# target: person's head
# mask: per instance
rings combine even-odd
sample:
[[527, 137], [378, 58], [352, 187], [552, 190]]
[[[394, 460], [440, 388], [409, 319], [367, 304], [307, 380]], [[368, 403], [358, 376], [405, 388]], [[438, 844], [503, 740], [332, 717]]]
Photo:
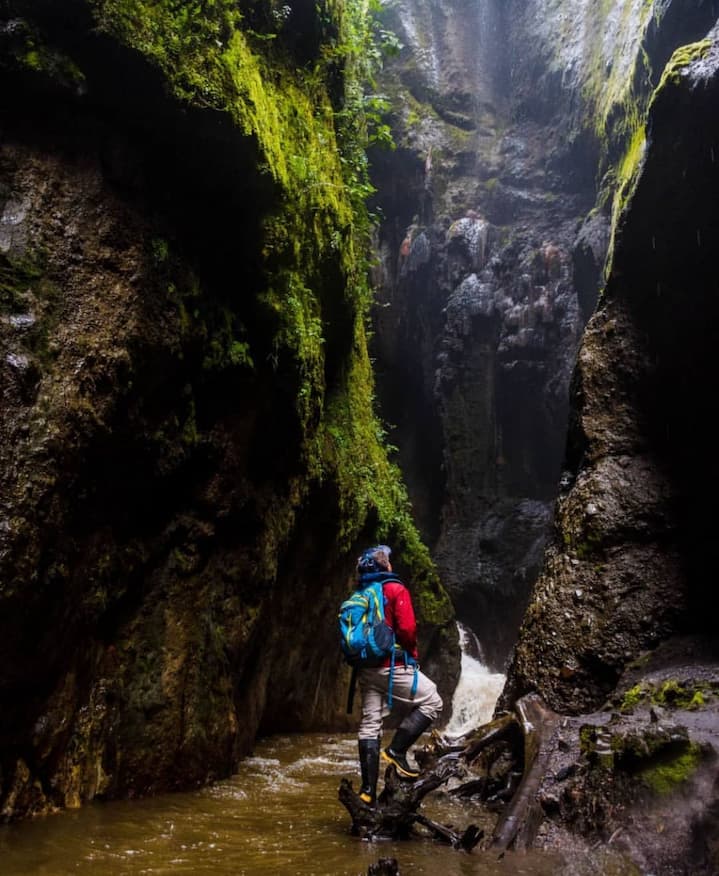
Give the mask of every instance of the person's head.
[[357, 574], [364, 574], [378, 572], [393, 571], [390, 560], [391, 548], [386, 545], [377, 545], [365, 550], [358, 559], [357, 566]]

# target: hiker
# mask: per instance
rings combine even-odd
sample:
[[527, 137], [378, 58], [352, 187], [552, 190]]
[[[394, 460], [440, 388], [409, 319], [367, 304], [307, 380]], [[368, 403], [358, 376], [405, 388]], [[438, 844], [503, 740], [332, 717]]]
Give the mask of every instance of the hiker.
[[396, 702], [409, 709], [397, 729], [388, 747], [381, 752], [382, 759], [394, 765], [400, 776], [416, 780], [420, 771], [411, 767], [406, 760], [407, 751], [440, 714], [443, 705], [434, 682], [419, 671], [415, 615], [409, 591], [393, 572], [390, 560], [391, 549], [384, 544], [364, 551], [358, 560], [357, 571], [360, 588], [381, 581], [384, 600], [384, 621], [395, 633], [395, 656], [385, 658], [381, 665], [358, 669], [362, 716], [358, 733], [362, 785], [359, 796], [366, 804], [375, 805], [379, 769], [380, 745], [383, 718]]

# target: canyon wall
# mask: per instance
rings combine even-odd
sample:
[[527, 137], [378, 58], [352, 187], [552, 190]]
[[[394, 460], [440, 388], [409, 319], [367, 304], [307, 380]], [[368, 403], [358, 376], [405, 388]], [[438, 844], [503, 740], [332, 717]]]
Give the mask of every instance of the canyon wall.
[[572, 386], [572, 410], [567, 481], [558, 501], [555, 532], [517, 644], [503, 701], [508, 702], [528, 689], [538, 690], [559, 711], [587, 711], [601, 705], [613, 690], [621, 673], [641, 654], [675, 635], [716, 638], [707, 608], [711, 597], [712, 491], [718, 475], [707, 422], [712, 421], [716, 336], [717, 282], [712, 263], [719, 232], [714, 206], [719, 180], [715, 166], [718, 131], [715, 110], [719, 73], [716, 29], [709, 38], [679, 49], [667, 66], [651, 102], [644, 144], [617, 219], [606, 290], [583, 338]]
[[663, 70], [630, 160], [624, 162], [625, 179], [614, 209], [613, 237], [605, 289], [585, 331], [572, 381], [570, 427], [566, 467], [552, 535], [514, 650], [497, 713], [513, 707], [526, 693], [547, 703], [556, 725], [544, 733], [535, 765], [525, 787], [527, 807], [514, 809], [517, 842], [545, 849], [605, 849], [645, 873], [717, 873], [717, 788], [719, 653], [713, 614], [713, 494], [718, 478], [712, 441], [717, 363], [717, 280], [713, 262], [719, 240], [716, 106], [719, 95], [719, 20], [705, 38], [678, 48]]
[[380, 395], [418, 518], [461, 619], [478, 633], [488, 663], [498, 669], [506, 664], [550, 535], [556, 495], [571, 474], [564, 470], [570, 381], [583, 328], [595, 308], [614, 222], [643, 142], [643, 119], [647, 104], [673, 48], [704, 36], [716, 15], [716, 4], [624, 1], [607, 4], [551, 0], [531, 2], [422, 3], [399, 0], [386, 6], [386, 20], [405, 45], [398, 59], [388, 62], [378, 87], [390, 98], [397, 149], [373, 154], [373, 176], [383, 220], [376, 242], [380, 260], [375, 276], [381, 302], [375, 321]]
[[0, 296], [0, 817], [8, 819], [94, 799], [190, 787], [230, 773], [260, 733], [355, 726], [345, 712], [348, 675], [339, 655], [335, 614], [351, 583], [355, 556], [369, 542], [388, 539], [413, 591], [420, 618], [423, 661], [449, 699], [460, 661], [451, 606], [415, 528], [398, 470], [389, 463], [373, 407], [373, 378], [367, 350], [366, 213], [362, 204], [362, 143], [345, 121], [357, 63], [343, 48], [348, 32], [361, 41], [361, 10], [296, 5], [289, 21], [269, 4], [240, 10], [235, 3], [3, 2], [0, 10]]

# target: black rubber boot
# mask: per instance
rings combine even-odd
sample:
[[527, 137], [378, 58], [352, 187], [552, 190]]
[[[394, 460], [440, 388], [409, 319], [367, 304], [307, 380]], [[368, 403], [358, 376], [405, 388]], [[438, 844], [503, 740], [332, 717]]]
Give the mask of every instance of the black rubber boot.
[[406, 778], [415, 779], [420, 775], [420, 771], [410, 766], [406, 759], [406, 754], [410, 746], [414, 744], [422, 733], [432, 724], [432, 719], [421, 713], [418, 709], [414, 709], [402, 722], [396, 731], [390, 744], [382, 753], [383, 759], [394, 765], [400, 775]]
[[362, 784], [359, 794], [360, 800], [373, 807], [376, 801], [376, 789], [379, 771], [380, 739], [359, 739], [359, 757], [361, 770]]

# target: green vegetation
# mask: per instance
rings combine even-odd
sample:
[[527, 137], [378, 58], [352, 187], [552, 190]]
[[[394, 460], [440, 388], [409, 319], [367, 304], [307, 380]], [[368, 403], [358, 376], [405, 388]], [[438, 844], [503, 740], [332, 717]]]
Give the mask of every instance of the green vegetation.
[[696, 710], [705, 706], [707, 697], [715, 695], [717, 691], [717, 685], [710, 683], [681, 682], [673, 679], [669, 679], [658, 685], [647, 682], [641, 682], [626, 691], [619, 706], [621, 712], [627, 712], [640, 705], [658, 705], [663, 707], [687, 710]]
[[358, 322], [357, 355], [352, 359], [351, 371], [347, 374], [346, 391], [334, 394], [328, 401], [322, 458], [330, 463], [336, 478], [342, 523], [338, 537], [341, 550], [349, 550], [365, 528], [367, 520], [373, 520], [376, 538], [396, 543], [402, 563], [410, 569], [421, 616], [428, 623], [444, 624], [452, 617], [453, 611], [448, 596], [439, 586], [438, 577], [426, 547], [422, 542], [413, 523], [410, 503], [398, 467], [388, 460], [385, 434], [373, 411], [373, 376], [365, 345], [360, 343], [365, 336]]
[[43, 268], [29, 258], [14, 259], [4, 255], [0, 255], [0, 314], [18, 314], [24, 312], [27, 308], [28, 291], [43, 277]]
[[85, 75], [75, 61], [67, 55], [48, 45], [39, 33], [25, 19], [16, 19], [5, 45], [3, 55], [0, 59], [0, 67], [18, 68], [34, 73], [48, 76], [56, 82], [68, 87], [79, 88], [84, 85]]
[[[399, 470], [389, 460], [385, 432], [375, 412], [373, 376], [367, 352], [367, 326], [373, 294], [368, 282], [371, 223], [365, 201], [372, 192], [365, 149], [370, 142], [391, 145], [385, 117], [388, 103], [375, 89], [374, 74], [387, 54], [400, 50], [395, 37], [381, 27], [367, 0], [318, 2], [306, 31], [321, 33], [315, 53], [299, 62], [282, 21], [271, 1], [257, 4], [248, 10], [231, 0], [88, 0], [100, 27], [159, 67], [178, 101], [226, 113], [253, 146], [271, 191], [263, 219], [262, 286], [256, 306], [272, 336], [261, 340], [269, 355], [257, 360], [258, 339], [248, 335], [229, 302], [225, 311], [208, 314], [199, 289], [179, 289], [172, 277], [170, 248], [163, 240], [153, 240], [150, 254], [158, 269], [168, 271], [168, 294], [176, 300], [184, 332], [206, 332], [206, 369], [233, 367], [274, 370], [293, 391], [305, 478], [288, 487], [292, 506], [300, 506], [311, 482], [335, 484], [339, 505], [337, 548], [348, 553], [360, 537], [394, 538], [420, 590], [418, 600], [424, 617], [439, 623], [452, 617], [451, 607], [412, 521], [411, 509]], [[352, 316], [342, 343], [346, 351], [327, 392], [325, 355], [328, 337], [337, 330], [327, 316], [329, 300]], [[293, 508], [266, 512], [268, 535], [263, 548], [269, 572], [293, 522]], [[182, 428], [186, 443], [198, 440], [193, 415]]]
[[36, 365], [41, 367], [54, 357], [54, 353], [50, 348], [49, 340], [58, 318], [57, 310], [60, 298], [58, 287], [47, 277], [43, 254], [37, 252], [17, 258], [0, 254], [0, 314], [19, 319], [28, 320], [22, 335], [22, 343], [27, 353], [31, 354]]
[[637, 781], [654, 793], [663, 795], [674, 791], [690, 778], [699, 766], [703, 756], [702, 746], [690, 740], [685, 727], [674, 727], [670, 731], [657, 724], [632, 727], [615, 727], [611, 721], [603, 726], [585, 724], [580, 727], [580, 748], [583, 754], [595, 768], [609, 769], [620, 775], [631, 777], [633, 787]]
[[705, 57], [712, 45], [712, 41], [707, 39], [701, 41], [683, 46], [676, 49], [666, 66], [663, 73], [657, 92], [661, 91], [668, 83], [677, 84], [680, 80], [682, 70], [694, 61]]
[[665, 795], [674, 791], [691, 778], [696, 771], [701, 761], [702, 755], [701, 747], [696, 743], [690, 743], [679, 751], [667, 752], [656, 761], [643, 766], [638, 773], [638, 777], [648, 786], [653, 793], [660, 795]]
[[605, 266], [611, 263], [614, 234], [618, 221], [633, 193], [643, 154], [645, 127], [653, 73], [644, 42], [654, 7], [652, 2], [637, 3], [633, 0], [604, 0], [587, 8], [580, 37], [570, 16], [563, 16], [564, 26], [556, 36], [558, 65], [564, 65], [568, 56], [576, 68], [584, 105], [576, 121], [596, 143], [598, 151], [598, 206], [612, 217], [612, 240]]
[[[666, 66], [656, 91], [651, 90], [653, 75], [649, 58], [642, 42], [655, 4], [646, 1], [639, 10], [639, 21], [629, 16], [632, 3], [626, 0], [621, 16], [613, 57], [608, 60], [600, 49], [592, 54], [586, 73], [584, 96], [590, 109], [588, 116], [594, 119], [594, 131], [600, 145], [600, 206], [609, 207], [612, 221], [612, 236], [605, 265], [605, 278], [611, 266], [617, 225], [634, 193], [641, 169], [646, 140], [646, 123], [655, 97], [670, 83], [676, 83], [684, 67], [707, 53], [712, 41], [705, 40], [678, 48]], [[634, 66], [627, 70], [620, 62], [628, 54], [627, 41], [636, 40]], [[597, 10], [600, 19], [610, 11], [610, 4], [605, 3], [601, 12]]]

